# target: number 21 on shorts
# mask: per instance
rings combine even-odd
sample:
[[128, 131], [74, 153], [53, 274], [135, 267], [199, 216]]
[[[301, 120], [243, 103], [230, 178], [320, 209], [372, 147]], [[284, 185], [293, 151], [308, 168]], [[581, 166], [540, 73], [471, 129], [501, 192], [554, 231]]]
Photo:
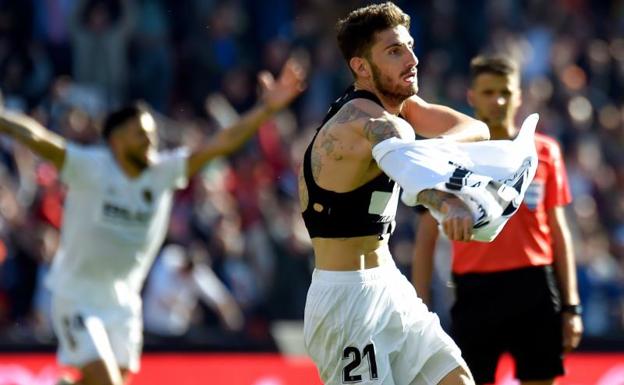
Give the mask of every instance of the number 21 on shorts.
[[343, 383], [347, 384], [352, 383], [357, 383], [362, 381], [362, 375], [357, 374], [353, 375], [351, 372], [359, 367], [364, 356], [368, 361], [370, 379], [374, 380], [378, 378], [377, 363], [376, 363], [374, 346], [372, 343], [365, 346], [361, 352], [357, 347], [347, 346], [343, 352], [343, 360], [347, 360], [346, 364], [343, 369]]

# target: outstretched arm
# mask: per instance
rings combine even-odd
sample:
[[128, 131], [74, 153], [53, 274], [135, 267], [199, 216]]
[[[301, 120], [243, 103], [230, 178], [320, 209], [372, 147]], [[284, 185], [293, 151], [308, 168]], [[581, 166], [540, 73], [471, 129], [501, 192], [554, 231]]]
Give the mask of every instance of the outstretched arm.
[[193, 281], [202, 300], [216, 312], [224, 326], [229, 330], [240, 330], [244, 325], [244, 317], [243, 312], [233, 296], [208, 265], [200, 264], [195, 267], [192, 276]]
[[405, 101], [402, 111], [402, 114], [411, 125], [416, 133], [427, 138], [432, 138], [442, 136], [460, 142], [470, 142], [484, 140], [488, 140], [490, 136], [488, 128], [486, 124], [469, 116], [445, 106], [429, 103], [417, 96], [413, 96]]
[[262, 99], [260, 104], [243, 115], [238, 122], [218, 133], [197, 151], [190, 156], [187, 166], [187, 174], [190, 178], [196, 173], [208, 162], [214, 158], [232, 153], [245, 143], [257, 130], [261, 124], [280, 110], [284, 108], [302, 92], [304, 87], [305, 70], [293, 59], [289, 59], [283, 68], [278, 79], [274, 80], [268, 72], [264, 72], [259, 75], [259, 80], [262, 90]]
[[35, 120], [25, 115], [3, 111], [0, 114], [0, 132], [8, 135], [24, 144], [35, 153], [51, 162], [60, 170], [64, 163], [66, 148], [66, 143], [64, 138], [45, 128]]

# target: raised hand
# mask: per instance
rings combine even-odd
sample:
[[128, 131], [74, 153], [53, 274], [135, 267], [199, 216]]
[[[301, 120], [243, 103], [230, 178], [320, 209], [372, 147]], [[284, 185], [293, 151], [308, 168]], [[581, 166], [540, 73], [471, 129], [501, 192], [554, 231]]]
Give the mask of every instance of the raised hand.
[[285, 107], [305, 89], [305, 79], [307, 74], [302, 64], [293, 58], [289, 58], [284, 65], [278, 78], [274, 79], [272, 75], [267, 71], [263, 71], [258, 75], [258, 79], [261, 89], [261, 98], [268, 108], [273, 111], [279, 110]]

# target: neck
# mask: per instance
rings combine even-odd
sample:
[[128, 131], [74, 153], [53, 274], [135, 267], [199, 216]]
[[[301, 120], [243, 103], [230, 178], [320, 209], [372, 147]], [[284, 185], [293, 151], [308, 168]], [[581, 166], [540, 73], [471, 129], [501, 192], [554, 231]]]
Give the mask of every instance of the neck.
[[111, 148], [110, 149], [116, 162], [124, 174], [130, 178], [136, 178], [142, 173], [145, 168], [141, 166], [129, 159], [125, 156], [117, 149]]
[[374, 94], [378, 97], [386, 111], [394, 115], [398, 115], [401, 111], [403, 106], [404, 100], [400, 100], [400, 101], [385, 97], [382, 93], [378, 92], [376, 88], [369, 82], [361, 80], [355, 80], [354, 86], [356, 90], [365, 90], [370, 92]]
[[518, 132], [518, 130], [514, 124], [510, 122], [503, 125], [489, 125], [490, 135], [490, 140], [507, 140], [515, 138]]

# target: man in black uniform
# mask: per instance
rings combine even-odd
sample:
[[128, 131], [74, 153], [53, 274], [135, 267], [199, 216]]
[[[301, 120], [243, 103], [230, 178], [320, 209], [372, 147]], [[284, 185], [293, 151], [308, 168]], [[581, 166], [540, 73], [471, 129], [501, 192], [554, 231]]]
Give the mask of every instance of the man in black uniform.
[[[488, 139], [487, 127], [478, 121], [443, 106], [429, 104], [417, 97], [416, 57], [413, 52], [413, 40], [409, 33], [409, 16], [389, 2], [357, 9], [338, 23], [338, 42], [355, 80], [354, 85], [334, 104], [306, 152], [299, 180], [301, 208], [315, 251], [315, 270], [307, 298], [304, 323], [306, 349], [318, 367], [322, 381], [328, 385], [358, 382], [388, 384], [473, 384], [472, 378], [455, 344], [442, 330], [437, 319], [420, 301], [410, 283], [397, 269], [389, 252], [388, 239], [392, 229], [398, 201], [399, 187], [386, 175], [373, 158], [372, 148], [388, 138], [414, 138], [416, 132], [425, 137], [447, 136], [464, 141]], [[449, 194], [426, 189], [418, 197], [420, 202], [443, 213], [442, 225], [450, 239], [469, 240], [473, 222], [471, 212], [460, 200]]]

